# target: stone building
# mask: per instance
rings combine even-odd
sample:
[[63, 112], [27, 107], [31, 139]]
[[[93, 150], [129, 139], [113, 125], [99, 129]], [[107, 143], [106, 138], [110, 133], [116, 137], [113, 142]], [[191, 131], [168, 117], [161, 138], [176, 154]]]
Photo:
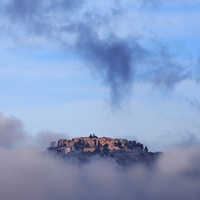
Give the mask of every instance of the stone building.
[[91, 135], [88, 137], [86, 137], [74, 138], [70, 140], [64, 139], [60, 139], [58, 142], [57, 146], [56, 151], [59, 152], [69, 153], [70, 151], [77, 150], [77, 149], [80, 150], [85, 151], [83, 152], [93, 151], [97, 148], [99, 148], [102, 150], [104, 149], [102, 148], [107, 148], [111, 150], [118, 150], [122, 149], [126, 150], [127, 148], [125, 145], [128, 141], [124, 139], [116, 139], [105, 137], [99, 138], [93, 134], [93, 136]]

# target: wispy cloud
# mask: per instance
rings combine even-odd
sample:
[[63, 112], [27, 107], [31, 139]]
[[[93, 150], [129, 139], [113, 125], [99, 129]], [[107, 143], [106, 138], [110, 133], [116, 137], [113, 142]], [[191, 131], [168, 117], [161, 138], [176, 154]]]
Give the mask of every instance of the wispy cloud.
[[5, 117], [3, 113], [0, 112], [0, 146], [7, 147], [11, 147], [14, 145], [16, 145], [24, 142], [26, 138], [26, 133], [24, 129], [24, 125], [22, 121], [12, 116], [8, 117]]

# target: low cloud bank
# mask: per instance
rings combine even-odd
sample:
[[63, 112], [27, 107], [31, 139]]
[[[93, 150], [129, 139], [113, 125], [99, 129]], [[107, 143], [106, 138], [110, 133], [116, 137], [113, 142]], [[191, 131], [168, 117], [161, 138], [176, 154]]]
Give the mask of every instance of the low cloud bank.
[[[168, 199], [175, 200], [179, 199], [183, 200], [194, 199], [200, 199], [200, 148], [196, 146], [185, 148], [177, 148], [163, 154], [158, 160], [153, 167], [148, 168], [142, 165], [135, 165], [125, 170], [112, 161], [99, 158], [95, 158], [86, 164], [80, 165], [73, 164], [58, 156], [47, 152], [41, 152], [40, 148], [36, 147], [16, 147], [14, 144], [8, 148], [7, 147], [10, 143], [11, 136], [16, 134], [18, 139], [19, 133], [25, 133], [21, 127], [21, 121], [13, 117], [5, 117], [2, 113], [0, 122], [1, 126], [0, 131], [0, 137], [5, 139], [0, 144], [0, 158], [1, 162], [0, 169], [0, 175], [1, 179], [0, 188], [1, 198], [8, 200], [18, 199], [23, 200], [53, 200], [58, 199], [89, 200], [95, 199], [99, 200], [106, 199], [120, 199], [133, 200], [131, 199], [143, 200], [147, 199], [152, 200]], [[48, 133], [40, 133], [41, 138], [51, 138]], [[16, 131], [18, 128], [20, 132]]]
[[103, 160], [94, 160], [87, 164], [79, 166], [66, 163], [64, 159], [47, 154], [38, 152], [37, 149], [31, 148], [0, 149], [0, 155], [1, 163], [0, 167], [1, 185], [0, 190], [2, 199], [25, 199], [36, 200], [72, 199], [76, 200], [81, 199], [98, 199], [96, 200], [105, 199], [150, 199], [154, 200], [161, 199], [180, 199], [184, 200], [193, 199], [199, 199], [200, 195], [199, 189], [200, 179], [200, 149], [196, 148], [181, 149], [175, 149], [165, 154], [158, 162], [154, 168], [149, 169], [141, 165], [135, 166], [126, 171], [120, 170], [117, 165], [109, 161]]

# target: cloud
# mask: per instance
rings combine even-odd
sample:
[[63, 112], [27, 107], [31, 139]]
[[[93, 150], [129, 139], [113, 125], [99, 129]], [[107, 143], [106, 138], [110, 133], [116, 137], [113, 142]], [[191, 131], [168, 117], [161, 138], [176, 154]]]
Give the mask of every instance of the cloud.
[[[12, 0], [4, 3], [1, 10], [2, 17], [9, 22], [4, 26], [21, 40], [17, 40], [22, 42], [29, 41], [32, 37], [33, 44], [36, 39], [46, 40], [51, 43], [58, 45], [62, 49], [69, 49], [74, 53], [78, 53], [88, 65], [92, 72], [96, 72], [101, 77], [102, 81], [110, 90], [112, 104], [119, 107], [121, 102], [126, 97], [130, 95], [132, 86], [138, 74], [135, 72], [141, 70], [141, 62], [145, 63], [150, 69], [145, 71], [140, 78], [151, 83], [155, 86], [160, 86], [166, 89], [172, 89], [181, 82], [190, 77], [190, 73], [185, 68], [185, 67], [174, 61], [172, 55], [166, 53], [166, 48], [156, 50], [158, 46], [154, 45], [152, 47], [153, 51], [157, 51], [155, 56], [148, 47], [141, 42], [143, 36], [133, 37], [131, 33], [127, 36], [123, 38], [118, 36], [116, 31], [112, 28], [112, 22], [116, 17], [121, 18], [125, 17], [122, 2], [114, 2], [105, 9], [103, 9], [97, 4], [91, 4], [78, 0], [74, 1], [70, 0], [59, 0], [55, 1], [51, 0], [41, 1], [37, 0], [33, 2], [26, 0]], [[140, 4], [149, 5], [158, 5], [160, 1], [149, 1], [143, 0]], [[117, 13], [113, 11], [117, 9]]]
[[35, 140], [34, 144], [37, 146], [42, 148], [45, 149], [48, 147], [49, 147], [50, 144], [55, 141], [56, 142], [55, 145], [57, 145], [57, 141], [60, 139], [69, 139], [69, 136], [67, 134], [63, 133], [55, 133], [51, 131], [42, 131], [37, 134], [36, 138], [34, 138]]
[[146, 8], [157, 8], [161, 5], [162, 1], [163, 0], [142, 0], [141, 3], [142, 1], [142, 6]]
[[44, 150], [51, 145], [51, 143], [55, 141], [55, 145], [57, 145], [57, 141], [60, 139], [65, 138], [69, 138], [69, 136], [65, 133], [57, 133], [50, 131], [40, 131], [35, 137], [26, 132], [25, 129], [24, 123], [19, 119], [13, 116], [6, 117], [1, 111], [0, 113], [0, 147], [7, 148], [14, 148], [20, 146], [30, 146], [30, 145]]
[[[60, 137], [61, 135], [49, 132], [42, 132], [38, 135], [37, 140], [39, 144], [34, 147], [24, 146], [18, 147], [12, 144], [19, 141], [23, 138], [24, 134], [22, 122], [14, 117], [6, 118], [1, 112], [0, 121], [0, 125], [1, 137], [7, 139], [1, 140], [0, 153], [0, 161], [1, 159], [0, 172], [1, 179], [0, 188], [1, 198], [9, 200], [14, 199], [26, 200], [27, 199], [33, 200], [38, 199], [38, 200], [71, 199], [76, 200], [81, 199], [86, 200], [95, 199], [99, 200], [104, 199], [147, 199], [151, 200], [168, 199], [174, 200], [179, 199], [185, 200], [192, 199], [199, 199], [200, 167], [200, 150], [198, 146], [183, 147], [170, 150], [159, 157], [156, 163], [150, 167], [144, 166], [141, 164], [134, 165], [124, 169], [111, 160], [97, 157], [95, 157], [85, 164], [79, 165], [64, 158], [58, 156], [51, 153], [43, 152], [38, 148], [41, 144], [45, 145], [46, 141], [50, 141], [56, 137]], [[11, 148], [6, 148], [9, 143]]]
[[79, 37], [77, 42], [76, 49], [79, 53], [88, 60], [92, 61], [92, 67], [100, 74], [103, 79], [103, 82], [110, 88], [111, 94], [112, 103], [119, 106], [119, 103], [126, 94], [130, 92], [132, 84], [134, 77], [135, 65], [145, 57], [147, 53], [145, 49], [138, 44], [135, 40], [131, 41], [123, 40], [119, 38], [114, 35], [110, 35], [110, 37], [103, 40], [99, 39], [98, 34], [93, 30], [86, 26], [80, 25], [82, 26], [78, 26]]
[[54, 14], [55, 12], [58, 16], [60, 12], [65, 14], [63, 15], [67, 15], [68, 12], [72, 12], [77, 9], [79, 8], [83, 1], [77, 0], [71, 1], [73, 0], [59, 0], [55, 1], [51, 0], [41, 1], [37, 0], [33, 1], [25, 0], [14, 0], [4, 3], [1, 10], [2, 14], [7, 16], [11, 23], [17, 25], [18, 32], [26, 34], [23, 30], [23, 29], [28, 32], [29, 37], [36, 35], [37, 36], [43, 36], [51, 38], [53, 37], [52, 33], [56, 32], [56, 21], [53, 20]]
[[45, 154], [41, 154], [37, 150], [32, 148], [0, 149], [1, 167], [0, 165], [1, 185], [0, 190], [2, 199], [12, 199], [17, 198], [22, 199], [36, 199], [43, 200], [58, 199], [62, 200], [67, 198], [76, 200], [77, 199], [98, 199], [96, 200], [105, 199], [147, 199], [151, 200], [164, 199], [199, 199], [199, 184], [200, 178], [199, 173], [200, 161], [199, 148], [195, 147], [187, 149], [175, 149], [165, 154], [153, 168], [147, 168], [141, 165], [134, 166], [125, 171], [119, 169], [117, 165], [107, 160], [94, 160], [87, 164], [81, 166], [73, 165], [70, 163], [66, 163], [64, 159]]
[[200, 73], [200, 55], [197, 63], [197, 64], [195, 68], [195, 73], [194, 71], [195, 75], [195, 78], [197, 83], [199, 83], [200, 81], [200, 77], [199, 79]]
[[191, 100], [190, 102], [190, 106], [200, 112], [200, 105], [199, 101], [195, 99], [196, 100]]
[[0, 112], [0, 146], [6, 147], [10, 147], [17, 144], [25, 141], [26, 135], [24, 128], [24, 125], [22, 121], [12, 116], [9, 117], [5, 117], [4, 114]]
[[146, 60], [144, 63], [145, 66], [144, 69], [139, 76], [142, 81], [149, 82], [155, 87], [160, 87], [169, 90], [173, 90], [177, 84], [181, 83], [181, 82], [192, 78], [191, 71], [187, 69], [184, 65], [179, 64], [178, 62], [174, 60], [175, 56], [169, 51], [168, 47], [159, 42], [155, 42], [154, 45], [155, 49], [151, 51], [152, 50], [148, 50], [150, 55], [146, 63]]
[[170, 61], [164, 62], [162, 61], [161, 63], [157, 63], [155, 67], [152, 67], [149, 71], [148, 69], [148, 73], [144, 73], [143, 77], [141, 78], [145, 81], [150, 82], [152, 83], [154, 87], [162, 87], [170, 90], [174, 89], [175, 86], [181, 82], [190, 78], [191, 78], [191, 76], [190, 72], [180, 65], [179, 65], [176, 63], [168, 62]]

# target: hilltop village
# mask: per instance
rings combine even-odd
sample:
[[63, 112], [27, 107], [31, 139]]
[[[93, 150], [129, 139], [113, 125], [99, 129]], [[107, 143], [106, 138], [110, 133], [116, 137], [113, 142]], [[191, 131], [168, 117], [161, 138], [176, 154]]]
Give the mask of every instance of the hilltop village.
[[129, 141], [125, 139], [116, 139], [105, 137], [98, 138], [95, 134], [94, 134], [87, 137], [74, 138], [70, 140], [64, 139], [60, 139], [58, 142], [57, 147], [54, 148], [55, 151], [59, 153], [67, 154], [70, 152], [76, 151], [87, 152], [104, 152], [105, 154], [109, 151], [110, 152], [119, 150], [122, 151], [131, 151], [131, 152], [135, 151], [135, 150], [148, 152], [148, 148], [146, 146], [144, 149], [143, 144], [138, 143], [135, 141]]
[[56, 142], [52, 142], [49, 148], [47, 148], [48, 152], [52, 152], [60, 156], [68, 162], [79, 164], [77, 165], [87, 163], [95, 159], [108, 159], [121, 166], [128, 167], [138, 163], [142, 163], [148, 166], [153, 166], [158, 157], [163, 154], [160, 152], [149, 152], [147, 147], [140, 143], [135, 141], [131, 141], [124, 139], [104, 137], [99, 138], [94, 134], [88, 137], [84, 137], [74, 138], [70, 140], [66, 139], [60, 139], [56, 146]]

